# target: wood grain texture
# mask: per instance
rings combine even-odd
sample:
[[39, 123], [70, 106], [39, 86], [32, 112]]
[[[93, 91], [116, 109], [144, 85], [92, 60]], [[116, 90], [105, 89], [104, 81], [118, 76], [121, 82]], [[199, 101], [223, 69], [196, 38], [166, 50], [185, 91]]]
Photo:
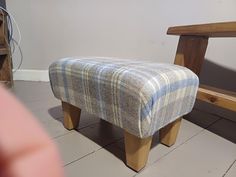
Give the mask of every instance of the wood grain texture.
[[0, 26], [3, 22], [3, 15], [0, 14]]
[[6, 81], [7, 84], [8, 82], [8, 87], [12, 87], [13, 83], [12, 67], [12, 62], [10, 56], [11, 55], [0, 55], [0, 81]]
[[160, 130], [160, 142], [165, 145], [169, 147], [173, 145], [176, 141], [180, 126], [181, 122], [181, 119], [183, 118], [180, 118], [171, 123], [161, 129]]
[[7, 26], [6, 15], [1, 9], [0, 11], [0, 16], [2, 20], [2, 23], [0, 23], [0, 81], [1, 81], [8, 84], [5, 86], [12, 87], [13, 85], [13, 79], [12, 68], [12, 64], [11, 51], [8, 42], [8, 31]]
[[74, 129], [78, 127], [80, 118], [81, 110], [81, 109], [74, 106], [68, 103], [62, 101], [62, 105], [64, 116], [64, 123], [63, 121], [64, 127], [69, 130], [70, 130]]
[[126, 160], [127, 166], [138, 172], [139, 171], [143, 168], [145, 167], [148, 157], [151, 145], [152, 139], [152, 137], [144, 138], [143, 139], [135, 136], [125, 131], [125, 144]]
[[200, 74], [201, 68], [204, 60], [207, 47], [208, 43], [208, 39], [207, 37], [185, 36], [180, 36], [180, 37], [175, 58], [175, 62], [174, 63], [179, 65], [184, 66], [188, 68], [194, 72], [198, 75]]
[[0, 55], [7, 55], [9, 52], [9, 48], [5, 47], [1, 47], [0, 45]]
[[167, 34], [174, 35], [179, 35], [198, 36], [217, 37], [236, 37], [236, 22], [225, 22], [221, 23], [216, 23], [204, 24], [194, 25], [182, 26], [170, 27], [167, 32]]
[[231, 92], [224, 90], [212, 87], [206, 86], [198, 88], [197, 99], [213, 104], [220, 107], [234, 111], [236, 111], [236, 94], [235, 92]]

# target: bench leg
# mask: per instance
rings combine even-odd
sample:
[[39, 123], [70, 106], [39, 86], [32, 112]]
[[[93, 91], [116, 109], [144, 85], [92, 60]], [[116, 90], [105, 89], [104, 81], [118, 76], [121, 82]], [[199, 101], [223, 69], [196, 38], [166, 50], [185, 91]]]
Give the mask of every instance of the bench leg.
[[147, 138], [140, 138], [125, 131], [125, 144], [126, 160], [126, 164], [131, 168], [136, 171], [140, 171], [141, 169], [145, 167], [148, 157], [152, 140], [152, 136]]
[[65, 128], [69, 130], [75, 129], [78, 126], [80, 118], [81, 109], [70, 104], [62, 101], [62, 106], [64, 115], [64, 119], [63, 123]]
[[170, 147], [171, 146], [176, 142], [176, 140], [180, 126], [181, 122], [181, 118], [178, 119], [171, 123], [161, 129], [160, 130], [160, 142], [165, 145]]

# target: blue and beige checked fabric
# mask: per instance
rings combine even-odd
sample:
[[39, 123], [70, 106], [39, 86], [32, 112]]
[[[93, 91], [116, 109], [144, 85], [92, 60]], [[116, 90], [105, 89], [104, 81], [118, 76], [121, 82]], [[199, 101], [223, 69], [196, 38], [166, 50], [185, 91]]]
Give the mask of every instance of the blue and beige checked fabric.
[[67, 58], [61, 59], [51, 64], [49, 71], [51, 86], [55, 97], [65, 102], [69, 103], [82, 109], [126, 130], [130, 133], [142, 138], [147, 137], [152, 135], [161, 128], [180, 117], [188, 113], [192, 110], [195, 100], [199, 82], [198, 78], [193, 72], [186, 68], [177, 65], [160, 63], [143, 61], [93, 57], [91, 58]]

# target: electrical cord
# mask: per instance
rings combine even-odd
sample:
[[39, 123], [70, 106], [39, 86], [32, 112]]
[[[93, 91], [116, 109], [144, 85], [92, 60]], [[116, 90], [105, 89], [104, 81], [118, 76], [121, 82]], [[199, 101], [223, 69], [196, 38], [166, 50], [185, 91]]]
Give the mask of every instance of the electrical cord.
[[10, 17], [8, 15], [7, 18], [7, 23], [9, 24], [7, 24], [9, 32], [9, 40], [11, 43], [11, 41], [13, 37], [13, 30], [12, 21]]
[[[3, 24], [2, 22], [3, 27], [3, 31], [4, 41], [6, 45], [7, 43], [7, 47], [11, 50], [12, 50], [11, 45], [10, 47], [9, 42], [5, 34], [6, 34], [5, 28], [6, 29], [5, 25], [6, 23], [5, 18], [3, 18]], [[9, 57], [9, 59], [10, 57], [12, 61], [12, 52], [10, 52], [8, 53]], [[3, 13], [2, 15], [4, 15]]]
[[[9, 48], [11, 49], [10, 55], [11, 59], [13, 54], [14, 54], [16, 46], [15, 48], [15, 44], [16, 45], [20, 53], [20, 62], [18, 66], [17, 65], [16, 69], [13, 69], [13, 73], [14, 73], [21, 67], [23, 60], [23, 54], [20, 46], [21, 38], [21, 33], [18, 25], [15, 19], [12, 14], [8, 12], [5, 8], [1, 7], [0, 8], [0, 9], [4, 11], [7, 15], [8, 19], [7, 20], [7, 24], [9, 32], [9, 39], [8, 38], [7, 40], [5, 35], [5, 40]], [[13, 29], [13, 25], [12, 21], [13, 21], [15, 25], [19, 36], [19, 40], [17, 42], [13, 37], [13, 33], [14, 33]], [[5, 22], [2, 24], [6, 24]], [[5, 28], [3, 29], [5, 30]], [[3, 32], [5, 33], [5, 31]], [[9, 41], [9, 44], [8, 42]]]
[[[20, 46], [21, 38], [21, 33], [18, 25], [15, 19], [11, 13], [10, 13], [4, 8], [0, 6], [0, 10], [1, 8], [4, 12], [8, 13], [7, 14], [15, 24], [17, 29], [18, 35], [19, 33], [19, 38], [18, 43]], [[13, 28], [12, 27], [12, 29], [13, 29]]]
[[20, 62], [17, 68], [15, 69], [13, 69], [13, 73], [15, 73], [18, 69], [19, 71], [20, 66], [21, 67], [23, 60], [23, 54], [20, 46], [17, 41], [13, 38], [12, 39], [12, 45], [13, 43], [15, 47], [15, 44], [18, 48], [20, 55]]

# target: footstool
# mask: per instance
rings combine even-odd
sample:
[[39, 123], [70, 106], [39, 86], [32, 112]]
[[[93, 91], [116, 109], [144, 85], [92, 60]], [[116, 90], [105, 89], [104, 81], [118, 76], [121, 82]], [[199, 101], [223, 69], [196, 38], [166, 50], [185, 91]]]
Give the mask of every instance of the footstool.
[[168, 146], [172, 145], [175, 143], [182, 116], [188, 113], [192, 110], [195, 100], [199, 82], [198, 77], [190, 70], [184, 67], [172, 64], [123, 59], [105, 58], [93, 57], [91, 58], [67, 58], [61, 59], [51, 64], [49, 68], [50, 83], [55, 97], [61, 100], [64, 113], [64, 127], [70, 130], [78, 126], [81, 109], [82, 109], [107, 121], [114, 125], [124, 129], [126, 160], [128, 166], [137, 171], [141, 170], [145, 165], [147, 160], [151, 144], [153, 134], [160, 130], [160, 142]]

